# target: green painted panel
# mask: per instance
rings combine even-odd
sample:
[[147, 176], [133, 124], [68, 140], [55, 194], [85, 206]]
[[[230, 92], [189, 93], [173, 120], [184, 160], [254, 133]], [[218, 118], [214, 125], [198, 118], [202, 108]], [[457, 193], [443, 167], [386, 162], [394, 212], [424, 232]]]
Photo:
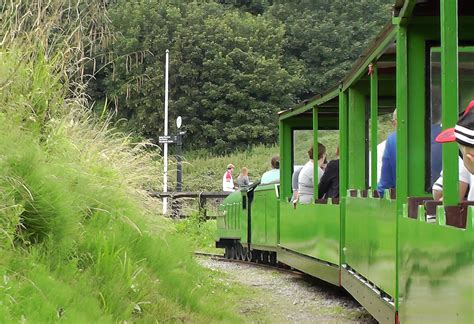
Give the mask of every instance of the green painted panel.
[[370, 187], [374, 189], [377, 187], [377, 147], [378, 141], [377, 137], [378, 123], [378, 105], [379, 95], [378, 82], [379, 84], [378, 75], [378, 68], [376, 64], [373, 64], [373, 72], [370, 76], [370, 115], [371, 129], [370, 133], [371, 155], [371, 162]]
[[310, 204], [306, 205], [298, 204], [295, 210], [292, 204], [287, 202], [281, 202], [280, 207], [280, 246], [299, 253], [322, 260], [338, 265], [339, 263], [339, 248], [340, 228], [339, 205], [323, 204]]
[[253, 244], [271, 246], [277, 246], [278, 242], [278, 200], [276, 196], [275, 185], [271, 184], [272, 185], [265, 185], [257, 187], [254, 192], [254, 198], [251, 207], [251, 243]]
[[[241, 244], [244, 244], [249, 243], [248, 238], [248, 214], [249, 216], [248, 196], [246, 191], [242, 191], [242, 206], [240, 220], [240, 230]], [[244, 206], [243, 202], [244, 198], [247, 201], [246, 206]]]
[[219, 211], [217, 219], [218, 238], [240, 238], [241, 232], [242, 205], [242, 193], [239, 191], [237, 191], [232, 193], [224, 199], [223, 203], [219, 207]]
[[348, 130], [348, 159], [347, 163], [348, 171], [348, 187], [351, 189], [365, 189], [365, 165], [366, 161], [363, 152], [365, 152], [366, 147], [366, 99], [364, 93], [358, 89], [354, 88], [349, 88]]
[[283, 200], [291, 198], [292, 192], [291, 184], [292, 168], [292, 141], [292, 133], [291, 126], [287, 123], [280, 121], [279, 125], [280, 147], [280, 194]]
[[396, 201], [387, 199], [369, 198], [352, 198], [346, 197], [346, 203], [345, 226], [345, 245], [343, 249], [345, 256], [345, 262], [363, 276], [368, 279], [391, 296], [395, 298], [396, 258]]
[[[318, 128], [319, 130], [318, 124], [319, 120], [318, 119], [318, 111], [317, 106], [313, 107], [313, 116], [312, 114], [313, 121], [312, 119], [313, 125], [313, 148], [317, 153], [318, 149], [318, 137]], [[319, 177], [314, 176], [313, 179], [313, 199], [318, 199], [318, 189]], [[313, 173], [314, 175], [318, 174], [318, 171], [319, 167], [317, 163], [313, 163]], [[319, 155], [313, 153], [313, 157]], [[317, 160], [316, 158], [313, 160]]]
[[280, 248], [277, 252], [278, 261], [290, 266], [303, 272], [310, 275], [318, 278], [334, 285], [339, 285], [339, 269], [340, 269], [338, 265], [332, 265], [326, 262], [317, 260], [295, 252]]
[[[426, 100], [425, 95], [425, 79], [426, 59], [425, 40], [419, 30], [415, 28], [407, 31], [407, 47], [408, 53], [406, 56], [408, 60], [408, 65], [405, 72], [409, 79], [405, 84], [406, 97], [404, 102], [407, 104], [406, 113], [399, 109], [402, 114], [397, 116], [406, 116], [404, 119], [407, 125], [405, 136], [402, 139], [400, 136], [401, 143], [405, 149], [401, 158], [403, 166], [408, 168], [403, 172], [408, 172], [407, 191], [408, 196], [425, 196], [425, 171], [425, 153], [424, 149], [426, 140], [425, 131], [425, 127], [426, 111], [425, 107]], [[408, 159], [402, 157], [409, 156], [414, 158]]]
[[[458, 76], [458, 1], [448, 0], [441, 0], [440, 10], [441, 26], [441, 91], [442, 123], [443, 129], [447, 128], [454, 127], [458, 119], [458, 94], [459, 83]], [[442, 146], [443, 176], [443, 194], [444, 203], [454, 206], [458, 204], [459, 200], [457, 159], [458, 145], [455, 143], [449, 143]]]
[[345, 197], [347, 193], [348, 183], [347, 181], [348, 177], [347, 173], [348, 167], [347, 159], [348, 153], [348, 133], [347, 129], [348, 121], [348, 96], [347, 92], [340, 92], [339, 99], [339, 117], [340, 115], [339, 124], [340, 134], [339, 138], [340, 158], [340, 197]]
[[[433, 318], [439, 323], [472, 323], [474, 316], [474, 232], [471, 222], [466, 230], [408, 218], [405, 216], [400, 219], [400, 235], [399, 239], [400, 253], [399, 281], [400, 301], [399, 311], [400, 317], [400, 322], [421, 323], [433, 322]], [[469, 212], [471, 221], [474, 210], [471, 206]]]

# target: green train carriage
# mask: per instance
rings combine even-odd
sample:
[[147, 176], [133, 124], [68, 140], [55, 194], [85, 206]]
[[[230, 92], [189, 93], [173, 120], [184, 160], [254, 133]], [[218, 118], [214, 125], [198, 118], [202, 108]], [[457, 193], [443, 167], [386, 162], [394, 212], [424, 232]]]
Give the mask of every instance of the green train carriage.
[[[442, 128], [453, 127], [458, 115], [474, 97], [474, 2], [465, 0], [399, 1], [395, 2], [393, 19], [367, 48], [341, 83], [332, 89], [280, 114], [281, 182], [279, 186], [257, 186], [231, 195], [222, 206], [226, 213], [219, 222], [218, 245], [241, 253], [229, 256], [265, 261], [276, 254], [278, 261], [346, 289], [380, 322], [413, 323], [432, 321], [447, 323], [470, 323], [474, 317], [474, 235], [472, 202], [458, 202], [457, 145], [443, 144], [444, 200], [440, 202], [431, 200], [431, 133], [436, 106], [441, 106]], [[317, 144], [320, 133], [327, 129], [339, 130], [340, 164], [340, 199], [319, 200], [316, 183], [313, 203], [294, 207], [291, 201], [291, 178], [295, 161], [295, 134], [302, 130], [312, 131], [313, 143]], [[377, 134], [380, 116], [391, 113], [396, 107], [398, 116], [396, 190], [386, 191], [381, 198], [375, 190], [377, 183]], [[222, 227], [223, 219], [231, 223], [231, 217], [240, 217], [239, 228], [230, 239], [225, 237], [232, 230]]]

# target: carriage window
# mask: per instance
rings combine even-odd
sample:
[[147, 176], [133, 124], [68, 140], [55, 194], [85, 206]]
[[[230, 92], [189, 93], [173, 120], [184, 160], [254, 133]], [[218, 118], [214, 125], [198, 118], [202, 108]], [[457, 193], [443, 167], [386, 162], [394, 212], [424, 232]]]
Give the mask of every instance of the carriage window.
[[[429, 133], [427, 133], [427, 139], [430, 138], [430, 141], [427, 140], [426, 165], [427, 165], [426, 182], [426, 190], [431, 191], [432, 185], [438, 177], [442, 168], [441, 153], [441, 145], [434, 142], [435, 137], [441, 130], [441, 53], [439, 47], [432, 47], [430, 53], [430, 58], [429, 95], [427, 121], [429, 122], [427, 126]], [[459, 47], [459, 104], [458, 111], [461, 112], [465, 109], [470, 101], [474, 99], [474, 47]]]
[[[377, 133], [377, 184], [380, 181], [382, 165], [382, 160], [385, 149], [386, 141], [389, 135], [393, 133], [396, 129], [396, 128], [393, 122], [393, 112], [395, 108], [393, 103], [392, 107], [385, 106], [384, 109], [379, 109], [379, 114], [377, 124], [378, 124]], [[367, 178], [370, 179], [371, 173], [371, 164], [372, 154], [369, 147], [368, 167]], [[371, 122], [369, 118], [368, 125], [369, 130], [371, 126]], [[372, 189], [378, 189], [376, 184]], [[369, 133], [369, 139], [370, 137], [370, 131]], [[369, 185], [370, 183], [369, 179], [368, 181]]]
[[327, 155], [326, 158], [327, 162], [338, 158], [336, 155], [336, 151], [339, 144], [339, 130], [319, 130], [318, 137], [319, 135], [319, 142], [325, 146]]
[[[308, 152], [309, 148], [313, 145], [313, 130], [295, 130], [293, 133], [293, 154], [294, 166], [301, 166], [305, 164], [308, 160]], [[339, 141], [339, 130], [319, 130], [318, 133], [319, 142], [323, 144], [326, 148], [327, 156], [328, 161], [336, 158], [336, 149], [338, 145]]]
[[308, 160], [308, 153], [307, 153], [309, 149], [313, 143], [313, 130], [294, 130], [293, 135], [293, 161], [294, 166], [303, 166]]
[[[292, 181], [297, 181], [296, 175], [294, 172], [301, 169], [309, 160], [308, 151], [313, 145], [313, 130], [293, 130], [293, 162]], [[324, 162], [321, 166], [322, 171], [329, 161], [333, 160], [338, 158], [336, 151], [339, 144], [339, 130], [318, 130], [318, 141], [326, 147], [326, 158]], [[318, 153], [317, 148], [313, 152], [314, 161], [316, 162]], [[297, 186], [297, 182], [292, 184], [293, 186]]]

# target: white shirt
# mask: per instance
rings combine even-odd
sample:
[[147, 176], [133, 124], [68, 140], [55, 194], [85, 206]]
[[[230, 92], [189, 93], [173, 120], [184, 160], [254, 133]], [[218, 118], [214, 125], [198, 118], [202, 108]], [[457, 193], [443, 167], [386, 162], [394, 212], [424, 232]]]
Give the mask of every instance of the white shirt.
[[231, 172], [232, 171], [228, 170], [223, 174], [222, 185], [223, 191], [234, 191], [234, 184]]
[[[314, 186], [313, 177], [314, 179], [314, 163], [310, 160], [304, 165], [299, 174], [298, 181], [298, 187], [299, 201], [302, 203], [310, 203], [313, 196]], [[318, 184], [324, 172], [319, 166], [318, 169]]]
[[[472, 201], [474, 201], [474, 176], [468, 171], [464, 165], [463, 161], [460, 157], [458, 161], [459, 165], [459, 181], [461, 181], [469, 185], [469, 191], [467, 200]], [[433, 185], [433, 190], [443, 191], [443, 173], [442, 170], [440, 176]]]
[[[377, 147], [377, 184], [380, 180], [382, 164], [383, 152], [384, 154], [386, 144], [386, 140], [384, 140], [384, 141], [378, 144]], [[372, 154], [370, 151], [369, 158], [369, 175], [371, 175], [371, 162]]]

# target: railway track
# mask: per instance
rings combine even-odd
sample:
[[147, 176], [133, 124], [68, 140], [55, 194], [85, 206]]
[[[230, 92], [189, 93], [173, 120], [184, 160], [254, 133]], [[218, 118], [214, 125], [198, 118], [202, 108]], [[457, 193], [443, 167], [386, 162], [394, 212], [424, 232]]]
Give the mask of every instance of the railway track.
[[237, 263], [256, 266], [262, 268], [270, 269], [275, 270], [282, 272], [288, 273], [302, 277], [306, 275], [305, 274], [297, 270], [280, 263], [276, 263], [275, 265], [261, 263], [254, 261], [249, 261], [238, 259], [232, 259], [226, 258], [224, 254], [220, 254], [204, 252], [200, 251], [195, 251], [193, 255], [212, 258], [214, 260], [224, 262], [228, 262]]

